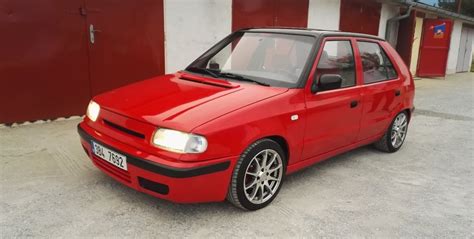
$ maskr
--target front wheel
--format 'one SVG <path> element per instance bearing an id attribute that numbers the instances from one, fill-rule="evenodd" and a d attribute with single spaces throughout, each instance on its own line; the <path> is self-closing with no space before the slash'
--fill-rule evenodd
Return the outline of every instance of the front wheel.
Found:
<path id="1" fill-rule="evenodd" d="M 269 139 L 263 139 L 254 143 L 246 149 L 239 159 L 232 174 L 232 179 L 229 187 L 227 199 L 236 206 L 248 210 L 258 210 L 270 204 L 278 194 L 283 182 L 286 166 L 286 162 L 285 155 L 280 145 L 274 141 Z"/>
<path id="2" fill-rule="evenodd" d="M 397 114 L 397 115 L 392 122 L 383 137 L 373 145 L 378 149 L 382 151 L 389 152 L 395 152 L 399 150 L 403 144 L 406 137 L 407 132 L 408 128 L 408 114 L 404 111 Z"/>

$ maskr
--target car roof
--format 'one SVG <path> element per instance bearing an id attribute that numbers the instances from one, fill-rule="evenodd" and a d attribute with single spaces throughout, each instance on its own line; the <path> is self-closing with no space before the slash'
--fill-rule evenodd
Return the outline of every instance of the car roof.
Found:
<path id="1" fill-rule="evenodd" d="M 356 37 L 374 39 L 382 41 L 386 40 L 377 36 L 366 34 L 349 32 L 345 32 L 333 30 L 314 29 L 306 28 L 282 27 L 269 27 L 267 28 L 247 28 L 241 29 L 238 31 L 251 32 L 260 32 L 271 33 L 290 34 L 307 35 L 311 35 L 317 37 Z"/>

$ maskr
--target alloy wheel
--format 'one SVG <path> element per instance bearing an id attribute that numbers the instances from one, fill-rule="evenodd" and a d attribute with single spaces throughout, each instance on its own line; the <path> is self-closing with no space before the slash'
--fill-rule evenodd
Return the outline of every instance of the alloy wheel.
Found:
<path id="1" fill-rule="evenodd" d="M 399 148 L 402 144 L 406 136 L 408 122 L 406 114 L 399 114 L 396 118 L 394 122 L 392 127 L 391 138 L 391 143 L 394 148 Z"/>
<path id="2" fill-rule="evenodd" d="M 261 151 L 253 157 L 245 172 L 244 183 L 244 190 L 247 200 L 255 204 L 262 204 L 269 200 L 277 191 L 281 182 L 283 174 L 283 162 L 281 156 L 274 150 L 270 149 L 266 149 Z"/>

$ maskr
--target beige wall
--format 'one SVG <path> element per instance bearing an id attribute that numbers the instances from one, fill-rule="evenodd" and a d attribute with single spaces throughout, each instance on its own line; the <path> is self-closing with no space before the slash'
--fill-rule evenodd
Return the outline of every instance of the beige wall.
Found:
<path id="1" fill-rule="evenodd" d="M 416 17 L 415 28 L 414 37 L 413 42 L 411 55 L 410 70 L 413 75 L 415 75 L 416 74 L 417 66 L 419 55 L 419 50 L 421 41 L 422 31 L 423 22 L 423 18 Z"/>
<path id="2" fill-rule="evenodd" d="M 378 36 L 385 39 L 386 29 L 387 25 L 387 21 L 391 18 L 395 16 L 398 16 L 400 11 L 398 6 L 385 3 L 382 4 L 380 20 L 379 25 L 379 29 Z"/>

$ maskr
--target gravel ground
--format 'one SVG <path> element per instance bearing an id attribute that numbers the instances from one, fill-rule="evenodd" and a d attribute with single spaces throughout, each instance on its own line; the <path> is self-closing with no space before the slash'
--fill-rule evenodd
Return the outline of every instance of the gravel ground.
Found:
<path id="1" fill-rule="evenodd" d="M 81 149 L 76 129 L 77 119 L 0 128 L 0 232 L 3 238 L 32 236 L 37 237 L 137 237 L 141 238 L 158 237 L 317 237 L 403 237 L 474 238 L 474 186 L 473 182 L 474 112 L 474 73 L 452 75 L 445 80 L 435 79 L 424 79 L 416 81 L 416 114 L 411 123 L 405 144 L 401 150 L 393 154 L 381 153 L 368 146 L 338 156 L 289 176 L 277 199 L 267 208 L 254 212 L 247 212 L 234 208 L 228 203 L 216 203 L 183 205 L 170 203 L 135 191 L 116 182 L 95 168 Z"/>

